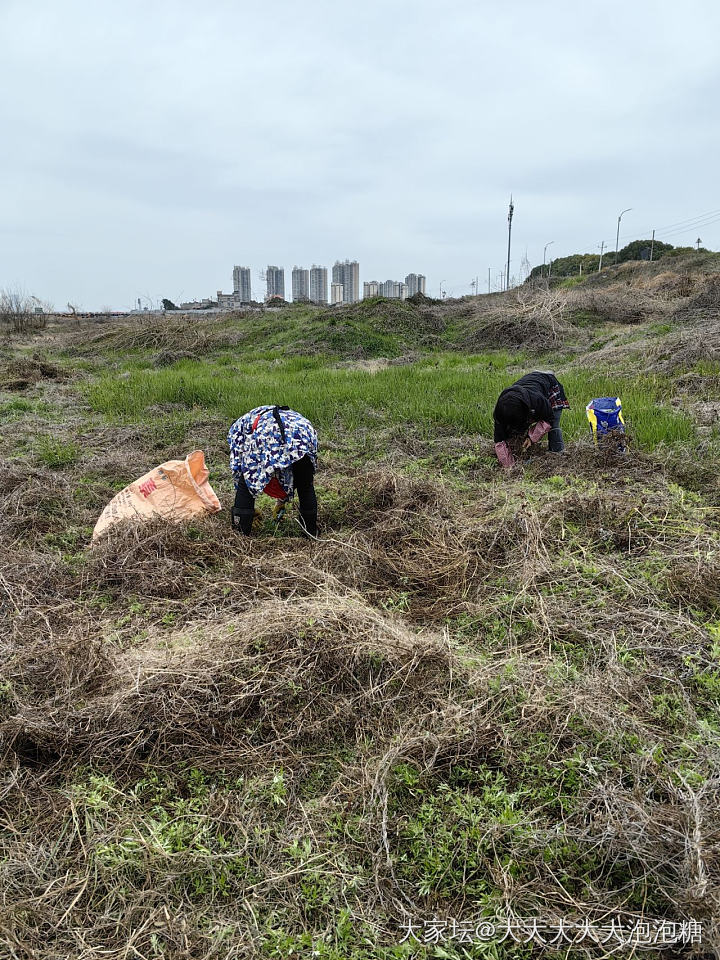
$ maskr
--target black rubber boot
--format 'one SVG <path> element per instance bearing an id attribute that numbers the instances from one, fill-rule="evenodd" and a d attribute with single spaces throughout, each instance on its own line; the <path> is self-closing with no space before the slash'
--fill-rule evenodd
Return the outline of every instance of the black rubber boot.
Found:
<path id="1" fill-rule="evenodd" d="M 310 513 L 300 511 L 300 524 L 303 530 L 311 537 L 317 537 L 318 533 L 317 524 L 317 512 Z"/>
<path id="2" fill-rule="evenodd" d="M 231 521 L 233 529 L 246 535 L 251 535 L 254 516 L 254 509 L 245 509 L 234 507 L 231 510 Z"/>

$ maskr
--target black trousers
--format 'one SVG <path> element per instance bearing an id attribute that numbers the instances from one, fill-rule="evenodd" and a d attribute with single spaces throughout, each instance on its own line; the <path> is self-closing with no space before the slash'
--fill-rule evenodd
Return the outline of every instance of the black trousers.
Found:
<path id="1" fill-rule="evenodd" d="M 305 456 L 291 465 L 295 488 L 298 495 L 301 520 L 305 530 L 312 536 L 317 536 L 317 501 L 314 485 L 314 468 L 313 463 L 309 456 Z M 241 476 L 236 491 L 235 501 L 232 513 L 233 521 L 233 526 L 237 525 L 244 534 L 250 535 L 254 516 L 255 500 Z"/>
<path id="2" fill-rule="evenodd" d="M 551 429 L 548 435 L 548 447 L 549 451 L 558 453 L 564 451 L 564 444 L 562 432 L 560 425 L 561 414 L 563 407 L 552 410 L 553 420 L 552 418 Z"/>

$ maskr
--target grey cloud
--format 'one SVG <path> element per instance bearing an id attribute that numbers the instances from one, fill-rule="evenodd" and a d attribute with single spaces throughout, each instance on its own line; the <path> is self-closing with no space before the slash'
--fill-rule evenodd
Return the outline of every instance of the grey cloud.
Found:
<path id="1" fill-rule="evenodd" d="M 104 0 L 0 0 L 0 30 L 14 41 L 4 47 L 0 83 L 11 94 L 0 101 L 0 123 L 13 134 L 0 144 L 0 176 L 7 192 L 0 217 L 0 284 L 18 281 L 58 303 L 77 298 L 87 305 L 128 304 L 137 293 L 207 295 L 228 284 L 233 262 L 251 263 L 254 279 L 263 264 L 325 262 L 358 256 L 362 278 L 400 276 L 412 269 L 427 273 L 432 288 L 448 277 L 462 284 L 503 262 L 507 203 L 511 191 L 516 199 L 514 259 L 541 260 L 544 243 L 553 238 L 557 254 L 588 247 L 612 232 L 618 210 L 629 205 L 628 237 L 652 224 L 670 223 L 715 208 L 718 72 L 716 48 L 720 9 L 710 0 L 681 11 L 674 0 L 634 6 L 613 0 L 591 10 L 566 0 L 546 4 L 517 0 L 508 5 L 422 0 L 370 0 L 354 6 L 310 0 L 299 10 L 296 3 L 222 0 L 108 3 Z M 702 239 L 720 247 L 720 227 L 710 224 Z"/>

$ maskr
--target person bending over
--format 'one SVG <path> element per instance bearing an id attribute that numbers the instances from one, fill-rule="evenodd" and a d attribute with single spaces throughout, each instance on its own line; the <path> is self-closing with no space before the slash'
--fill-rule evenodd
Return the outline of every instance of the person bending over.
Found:
<path id="1" fill-rule="evenodd" d="M 232 526 L 247 535 L 251 534 L 254 515 L 255 497 L 264 492 L 284 504 L 290 500 L 297 488 L 302 528 L 312 537 L 317 536 L 317 502 L 313 480 L 317 462 L 317 434 L 311 423 L 300 414 L 286 407 L 268 405 L 255 408 L 235 421 L 229 430 L 230 463 L 236 494 L 232 514 Z"/>
<path id="2" fill-rule="evenodd" d="M 509 442 L 524 437 L 523 450 L 548 433 L 548 449 L 554 453 L 561 453 L 564 448 L 560 419 L 563 408 L 569 407 L 563 386 L 551 372 L 534 371 L 522 377 L 500 394 L 494 410 L 494 444 L 497 457 L 503 467 L 510 468 L 515 461 Z"/>

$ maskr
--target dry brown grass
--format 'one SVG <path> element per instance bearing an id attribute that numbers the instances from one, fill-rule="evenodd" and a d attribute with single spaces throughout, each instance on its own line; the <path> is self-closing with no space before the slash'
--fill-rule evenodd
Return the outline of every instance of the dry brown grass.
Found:
<path id="1" fill-rule="evenodd" d="M 656 287 L 647 287 L 618 281 L 601 287 L 590 285 L 581 285 L 566 291 L 566 308 L 570 311 L 582 311 L 596 317 L 598 323 L 608 322 L 629 325 L 640 324 L 647 321 L 660 321 L 670 318 L 677 308 L 676 303 L 659 294 Z"/>
<path id="2" fill-rule="evenodd" d="M 695 313 L 684 314 L 685 327 L 670 334 L 662 339 L 659 343 L 650 345 L 646 352 L 650 369 L 676 374 L 689 369 L 701 362 L 720 360 L 720 319 L 715 312 L 706 313 L 699 311 Z"/>
<path id="3" fill-rule="evenodd" d="M 717 469 L 670 454 L 620 456 L 570 443 L 567 457 L 532 456 L 507 477 L 487 465 L 458 467 L 453 484 L 409 478 L 405 471 L 423 443 L 411 435 L 386 458 L 394 467 L 351 465 L 333 451 L 332 468 L 320 470 L 322 535 L 316 543 L 288 535 L 293 527 L 249 540 L 231 534 L 227 514 L 183 526 L 119 526 L 92 548 L 87 545 L 94 520 L 128 463 L 146 463 L 155 442 L 139 428 L 109 428 L 86 434 L 99 454 L 55 472 L 16 458 L 0 464 L 0 663 L 0 954 L 34 960 L 181 957 L 194 960 L 291 955 L 303 934 L 337 947 L 329 956 L 368 960 L 398 941 L 401 918 L 477 917 L 481 904 L 548 919 L 695 918 L 704 922 L 705 955 L 720 952 L 720 773 L 717 636 Z M 539 299 L 522 323 L 545 335 L 566 322 Z M 147 350 L 170 349 L 161 330 L 150 329 Z M 340 934 L 344 916 L 354 933 Z"/>
<path id="4" fill-rule="evenodd" d="M 501 295 L 477 302 L 474 322 L 462 344 L 465 350 L 481 350 L 496 347 L 508 348 L 517 347 L 547 349 L 571 339 L 577 332 L 568 318 L 568 298 L 566 292 L 549 287 L 544 280 L 530 285 L 525 285 Z"/>
<path id="5" fill-rule="evenodd" d="M 140 323 L 132 318 L 104 326 L 87 325 L 80 330 L 69 333 L 65 338 L 70 351 L 79 355 L 96 354 L 100 351 L 156 350 L 161 364 L 176 362 L 169 357 L 178 353 L 178 359 L 188 354 L 194 356 L 237 344 L 242 340 L 241 335 L 228 328 L 227 318 L 220 315 L 212 315 L 201 317 L 168 314 L 164 316 L 145 319 Z"/>

